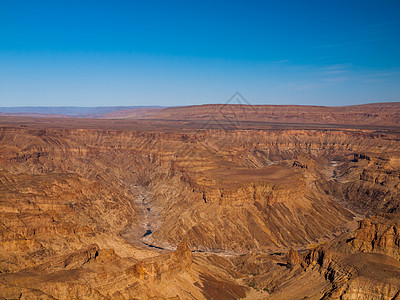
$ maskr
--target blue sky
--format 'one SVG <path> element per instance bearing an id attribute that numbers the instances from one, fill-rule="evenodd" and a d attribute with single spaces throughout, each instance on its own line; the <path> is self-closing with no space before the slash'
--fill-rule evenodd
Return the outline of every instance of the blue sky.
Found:
<path id="1" fill-rule="evenodd" d="M 379 102 L 400 101 L 400 1 L 151 1 L 40 1 L 0 0 L 0 106 L 69 106 L 160 105 L 167 106 L 212 103 L 223 103 L 239 90 L 251 104 L 295 104 L 340 105 Z"/>

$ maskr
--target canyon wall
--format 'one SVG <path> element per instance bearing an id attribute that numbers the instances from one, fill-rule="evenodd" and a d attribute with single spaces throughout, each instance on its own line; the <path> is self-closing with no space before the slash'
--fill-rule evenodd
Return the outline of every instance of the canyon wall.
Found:
<path id="1" fill-rule="evenodd" d="M 300 282 L 315 277 L 315 297 L 340 297 L 344 292 L 361 295 L 367 271 L 357 276 L 342 266 L 347 261 L 375 261 L 385 266 L 384 257 L 390 257 L 390 270 L 396 274 L 399 249 L 397 217 L 400 202 L 399 195 L 400 139 L 396 133 L 364 130 L 195 130 L 185 133 L 172 131 L 30 128 L 12 126 L 0 128 L 0 240 L 0 296 L 7 297 L 101 298 L 164 297 L 237 299 L 249 295 L 277 299 L 299 294 L 287 291 L 292 279 Z M 395 296 L 397 281 L 389 282 L 380 290 L 389 289 L 387 295 Z M 330 275 L 331 269 L 343 275 Z M 280 254 L 289 252 L 287 260 Z"/>

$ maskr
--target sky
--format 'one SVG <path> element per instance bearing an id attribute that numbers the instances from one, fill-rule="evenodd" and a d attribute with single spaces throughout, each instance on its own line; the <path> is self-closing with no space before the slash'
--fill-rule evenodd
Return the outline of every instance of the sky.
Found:
<path id="1" fill-rule="evenodd" d="M 250 104 L 285 104 L 340 105 L 400 101 L 400 0 L 362 1 L 310 1 L 306 0 L 292 1 L 121 1 L 117 0 L 41 1 L 0 0 L 0 106 L 137 106 L 150 105 L 175 106 L 225 102 L 238 90 Z"/>

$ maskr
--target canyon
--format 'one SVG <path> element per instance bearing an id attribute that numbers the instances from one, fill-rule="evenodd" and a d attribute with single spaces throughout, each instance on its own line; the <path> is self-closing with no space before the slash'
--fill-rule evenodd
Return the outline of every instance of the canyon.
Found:
<path id="1" fill-rule="evenodd" d="M 351 299 L 400 299 L 400 103 L 384 103 L 337 108 L 288 106 L 211 105 L 171 108 L 142 108 L 109 113 L 97 118 L 41 117 L 0 115 L 0 299 Z"/>

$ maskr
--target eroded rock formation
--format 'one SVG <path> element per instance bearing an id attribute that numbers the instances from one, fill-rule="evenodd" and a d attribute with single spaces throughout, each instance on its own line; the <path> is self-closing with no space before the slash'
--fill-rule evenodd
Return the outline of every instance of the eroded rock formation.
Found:
<path id="1" fill-rule="evenodd" d="M 133 130 L 105 129 L 91 122 L 86 129 L 65 125 L 55 128 L 41 125 L 24 127 L 4 126 L 0 130 L 0 296 L 4 298 L 29 298 L 60 299 L 83 298 L 106 299 L 157 298 L 208 299 L 298 299 L 306 296 L 312 299 L 369 298 L 399 298 L 399 234 L 400 140 L 397 132 L 345 129 L 213 130 L 152 130 L 142 127 Z"/>

